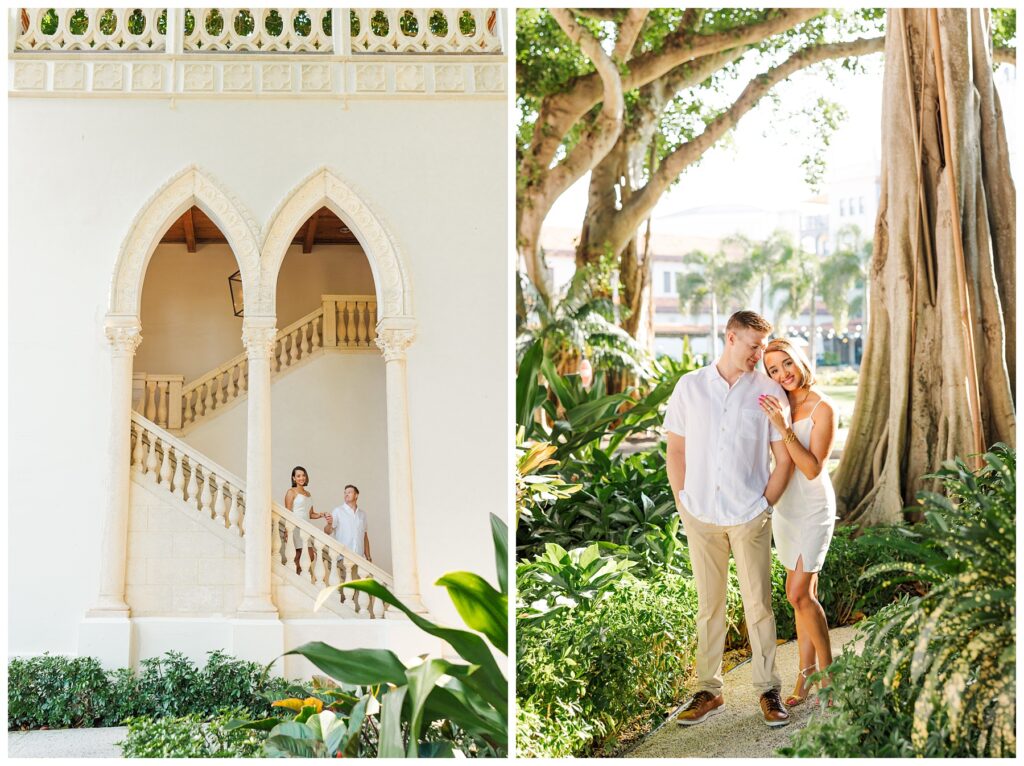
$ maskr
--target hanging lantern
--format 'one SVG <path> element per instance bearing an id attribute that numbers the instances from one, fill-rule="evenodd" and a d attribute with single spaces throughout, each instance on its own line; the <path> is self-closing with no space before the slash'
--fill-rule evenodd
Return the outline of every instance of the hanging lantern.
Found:
<path id="1" fill-rule="evenodd" d="M 582 385 L 588 390 L 593 380 L 593 369 L 591 363 L 585 358 L 583 358 L 579 365 L 579 373 Z"/>
<path id="2" fill-rule="evenodd" d="M 243 317 L 244 304 L 241 275 L 239 270 L 228 277 L 230 296 L 234 316 L 239 317 Z"/>

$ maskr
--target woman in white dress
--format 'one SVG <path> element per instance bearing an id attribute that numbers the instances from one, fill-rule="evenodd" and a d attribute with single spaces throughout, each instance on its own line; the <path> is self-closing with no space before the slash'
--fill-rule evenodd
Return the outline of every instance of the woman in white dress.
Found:
<path id="1" fill-rule="evenodd" d="M 325 514 L 320 514 L 314 511 L 312 495 L 307 490 L 309 479 L 307 471 L 301 466 L 296 466 L 293 470 L 291 476 L 291 488 L 287 490 L 284 500 L 285 507 L 306 521 L 323 518 Z M 300 561 L 302 547 L 304 542 L 299 529 L 296 527 L 294 531 L 294 538 L 295 554 L 294 561 L 297 575 L 302 573 Z M 311 563 L 315 560 L 316 556 L 312 538 L 308 542 L 308 551 Z M 283 536 L 284 541 L 288 541 L 286 529 Z"/>
<path id="2" fill-rule="evenodd" d="M 776 504 L 772 520 L 774 538 L 778 556 L 787 570 L 786 595 L 794 610 L 801 667 L 793 694 L 784 702 L 788 707 L 802 703 L 809 694 L 807 678 L 815 672 L 827 668 L 832 661 L 827 619 L 817 596 L 818 573 L 822 569 L 834 529 L 836 504 L 834 491 L 825 467 L 832 450 L 836 428 L 836 418 L 833 407 L 816 386 L 806 355 L 786 339 L 774 339 L 767 345 L 763 360 L 767 374 L 787 391 L 788 402 L 784 403 L 771 396 L 761 397 L 760 404 L 775 428 L 781 433 L 796 470 L 785 491 Z M 792 427 L 786 422 L 784 408 L 790 408 Z"/>

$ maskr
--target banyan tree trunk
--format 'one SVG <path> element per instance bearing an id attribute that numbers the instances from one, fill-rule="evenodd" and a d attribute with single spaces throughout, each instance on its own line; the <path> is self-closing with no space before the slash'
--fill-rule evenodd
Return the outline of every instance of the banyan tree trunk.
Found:
<path id="1" fill-rule="evenodd" d="M 881 194 L 869 278 L 872 298 L 858 393 L 848 439 L 834 478 L 839 514 L 844 521 L 864 524 L 899 523 L 920 489 L 935 489 L 934 481 L 921 478 L 949 458 L 972 455 L 998 441 L 1014 445 L 1015 413 L 1008 369 L 1013 369 L 1015 191 L 1010 174 L 1001 110 L 993 83 L 987 11 L 959 9 L 905 9 L 888 11 L 883 94 Z M 951 147 L 943 141 L 941 109 L 945 109 Z M 935 51 L 940 51 L 944 93 L 940 93 Z M 955 191 L 946 164 L 953 164 Z M 962 237 L 962 261 L 957 247 L 955 238 Z M 973 410 L 972 401 L 980 401 L 980 413 Z"/>

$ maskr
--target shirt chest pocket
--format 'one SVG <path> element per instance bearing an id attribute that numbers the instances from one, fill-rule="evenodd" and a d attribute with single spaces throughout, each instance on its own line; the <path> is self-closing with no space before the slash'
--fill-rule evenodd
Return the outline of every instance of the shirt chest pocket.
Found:
<path id="1" fill-rule="evenodd" d="M 740 412 L 739 425 L 739 434 L 742 438 L 753 439 L 759 439 L 763 437 L 763 426 L 766 420 L 766 416 L 760 410 L 751 410 L 747 409 Z"/>

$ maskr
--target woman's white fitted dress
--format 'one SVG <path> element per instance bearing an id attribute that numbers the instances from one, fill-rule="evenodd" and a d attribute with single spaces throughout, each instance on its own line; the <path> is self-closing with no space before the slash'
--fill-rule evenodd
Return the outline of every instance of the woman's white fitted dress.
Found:
<path id="1" fill-rule="evenodd" d="M 305 521 L 310 521 L 309 511 L 313 506 L 313 500 L 311 495 L 307 496 L 296 492 L 292 505 L 292 512 Z M 295 528 L 293 536 L 295 549 L 298 550 L 303 547 L 304 541 L 298 528 Z"/>
<path id="2" fill-rule="evenodd" d="M 790 570 L 795 570 L 800 556 L 803 556 L 803 571 L 808 572 L 821 571 L 833 533 L 836 515 L 836 503 L 834 491 L 827 471 L 823 469 L 815 479 L 809 479 L 798 469 L 794 469 L 793 475 L 786 489 L 776 504 L 772 519 L 773 535 L 778 556 L 783 565 Z M 804 447 L 809 449 L 813 421 L 810 415 L 793 423 L 792 428 L 798 440 Z M 820 404 L 820 399 L 811 412 Z"/>

